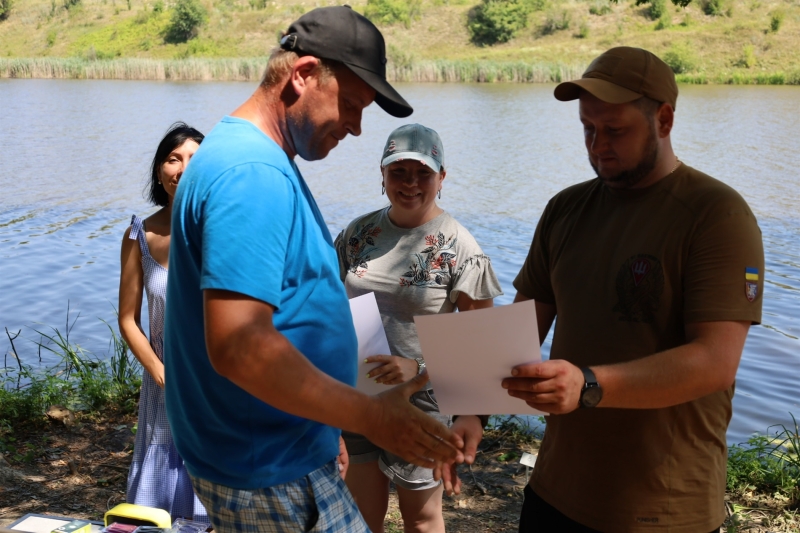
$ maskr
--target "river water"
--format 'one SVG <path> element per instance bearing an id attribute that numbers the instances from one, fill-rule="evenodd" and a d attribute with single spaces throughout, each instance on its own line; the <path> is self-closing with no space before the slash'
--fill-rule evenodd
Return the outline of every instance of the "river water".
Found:
<path id="1" fill-rule="evenodd" d="M 15 344 L 25 363 L 37 363 L 37 329 L 52 335 L 54 327 L 65 333 L 68 305 L 70 310 L 70 340 L 99 357 L 107 357 L 109 332 L 103 320 L 115 325 L 120 241 L 132 213 L 147 215 L 151 210 L 142 197 L 150 159 L 167 126 L 182 119 L 206 133 L 255 89 L 252 83 L 191 83 L 1 79 L 0 92 L 0 327 L 22 332 Z M 729 442 L 736 443 L 800 414 L 800 216 L 797 133 L 800 129 L 800 88 L 788 87 L 681 86 L 673 135 L 674 150 L 683 161 L 731 185 L 744 196 L 757 216 L 764 235 L 766 265 L 763 324 L 750 330 L 739 372 Z M 592 177 L 583 147 L 576 103 L 556 102 L 549 85 L 408 84 L 399 88 L 416 110 L 412 118 L 439 131 L 445 145 L 448 174 L 440 204 L 470 229 L 492 260 L 506 294 L 496 304 L 510 304 L 514 294 L 512 282 L 525 257 L 536 222 L 550 197 L 566 186 Z M 334 235 L 356 215 L 385 205 L 380 193 L 379 159 L 387 133 L 403 123 L 372 106 L 364 114 L 363 135 L 345 140 L 327 159 L 314 163 L 298 162 Z M 7 337 L 0 339 L 0 357 L 11 349 Z M 45 365 L 56 361 L 43 352 Z"/>

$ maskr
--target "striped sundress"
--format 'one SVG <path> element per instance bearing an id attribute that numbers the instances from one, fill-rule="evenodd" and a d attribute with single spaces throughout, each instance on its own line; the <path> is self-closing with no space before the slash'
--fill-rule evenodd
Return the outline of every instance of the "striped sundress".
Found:
<path id="1" fill-rule="evenodd" d="M 148 372 L 144 370 L 139 404 L 138 427 L 135 439 L 133 457 L 128 477 L 127 502 L 162 509 L 169 512 L 173 520 L 181 517 L 209 523 L 207 512 L 195 494 L 187 471 L 173 441 L 167 418 L 164 390 L 159 387 Z M 143 219 L 133 215 L 129 238 L 139 242 L 142 258 L 144 288 L 147 295 L 149 314 L 150 343 L 157 356 L 163 361 L 163 348 L 167 269 L 151 257 L 145 235 Z"/>

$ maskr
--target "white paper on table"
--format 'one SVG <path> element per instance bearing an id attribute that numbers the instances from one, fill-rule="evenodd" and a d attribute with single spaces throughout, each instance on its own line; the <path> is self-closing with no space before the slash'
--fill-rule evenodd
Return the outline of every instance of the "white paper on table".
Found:
<path id="1" fill-rule="evenodd" d="M 390 355 L 389 346 L 375 297 L 374 292 L 349 299 L 351 312 L 358 341 L 358 369 L 356 389 L 367 394 L 372 395 L 388 390 L 392 386 L 375 383 L 374 379 L 367 378 L 365 374 L 382 363 L 363 363 L 366 357 L 374 355 Z"/>
<path id="2" fill-rule="evenodd" d="M 501 385 L 502 378 L 511 377 L 511 368 L 520 364 L 541 361 L 541 356 L 534 300 L 485 309 L 414 317 L 417 331 L 426 365 L 441 413 L 451 415 L 545 414 L 530 407 L 522 400 L 511 397 Z"/>

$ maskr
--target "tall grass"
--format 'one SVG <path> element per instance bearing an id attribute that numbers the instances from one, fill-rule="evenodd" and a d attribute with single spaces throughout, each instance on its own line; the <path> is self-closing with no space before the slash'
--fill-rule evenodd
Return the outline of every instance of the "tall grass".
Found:
<path id="1" fill-rule="evenodd" d="M 0 77 L 7 78 L 102 79 L 130 80 L 213 81 L 259 81 L 267 60 L 256 58 L 216 59 L 195 58 L 172 60 L 140 59 L 136 58 L 124 59 L 91 60 L 80 58 L 0 58 Z"/>
<path id="2" fill-rule="evenodd" d="M 766 434 L 753 436 L 744 444 L 730 447 L 728 464 L 727 487 L 730 492 L 756 491 L 768 494 L 779 494 L 795 502 L 800 502 L 800 427 L 792 413 L 792 427 L 782 424 L 768 428 Z"/>
<path id="3" fill-rule="evenodd" d="M 0 428 L 21 422 L 33 422 L 44 419 L 44 414 L 50 405 L 62 405 L 74 410 L 93 411 L 111 404 L 126 411 L 133 410 L 141 384 L 141 366 L 130 352 L 126 343 L 109 325 L 111 336 L 108 353 L 102 358 L 88 352 L 75 343 L 70 337 L 78 316 L 71 323 L 68 308 L 66 325 L 63 331 L 55 327 L 30 328 L 39 338 L 28 341 L 40 364 L 42 350 L 50 352 L 60 359 L 58 363 L 48 367 L 23 361 L 18 335 L 13 337 L 11 357 L 16 360 L 16 365 L 9 365 L 6 358 L 4 367 L 0 368 Z"/>
<path id="4" fill-rule="evenodd" d="M 195 58 L 164 60 L 132 58 L 93 60 L 81 58 L 0 58 L 0 78 L 109 79 L 126 80 L 213 81 L 259 81 L 266 63 L 266 58 Z M 468 82 L 491 83 L 500 82 L 523 83 L 550 83 L 579 78 L 586 66 L 580 64 L 511 62 L 484 60 L 412 60 L 408 58 L 401 61 L 390 61 L 387 67 L 387 78 L 393 82 Z M 750 72 L 745 70 L 712 74 L 708 73 L 685 73 L 677 75 L 678 82 L 690 84 L 719 84 L 800 85 L 800 71 L 778 72 Z"/>
<path id="5" fill-rule="evenodd" d="M 415 82 L 487 82 L 544 83 L 579 78 L 585 67 L 581 65 L 570 65 L 558 63 L 538 63 L 485 61 L 421 60 L 402 65 L 389 63 L 386 76 L 392 81 Z"/>
<path id="6" fill-rule="evenodd" d="M 137 59 L 123 59 L 91 60 L 80 58 L 0 58 L 0 77 L 9 78 L 109 79 L 135 80 L 257 81 L 261 78 L 267 60 L 260 58 L 231 58 L 227 59 L 195 58 L 171 60 Z M 438 60 L 388 64 L 387 75 L 390 81 L 439 82 L 553 82 L 580 77 L 584 67 L 580 65 L 550 64 L 534 64 L 521 62 L 461 61 Z"/>

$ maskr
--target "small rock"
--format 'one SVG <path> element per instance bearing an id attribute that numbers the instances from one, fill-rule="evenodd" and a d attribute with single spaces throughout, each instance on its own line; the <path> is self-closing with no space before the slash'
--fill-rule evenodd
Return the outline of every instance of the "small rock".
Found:
<path id="1" fill-rule="evenodd" d="M 56 422 L 60 422 L 69 427 L 73 425 L 75 421 L 75 416 L 73 412 L 65 407 L 58 405 L 51 405 L 46 412 L 47 417 Z"/>

